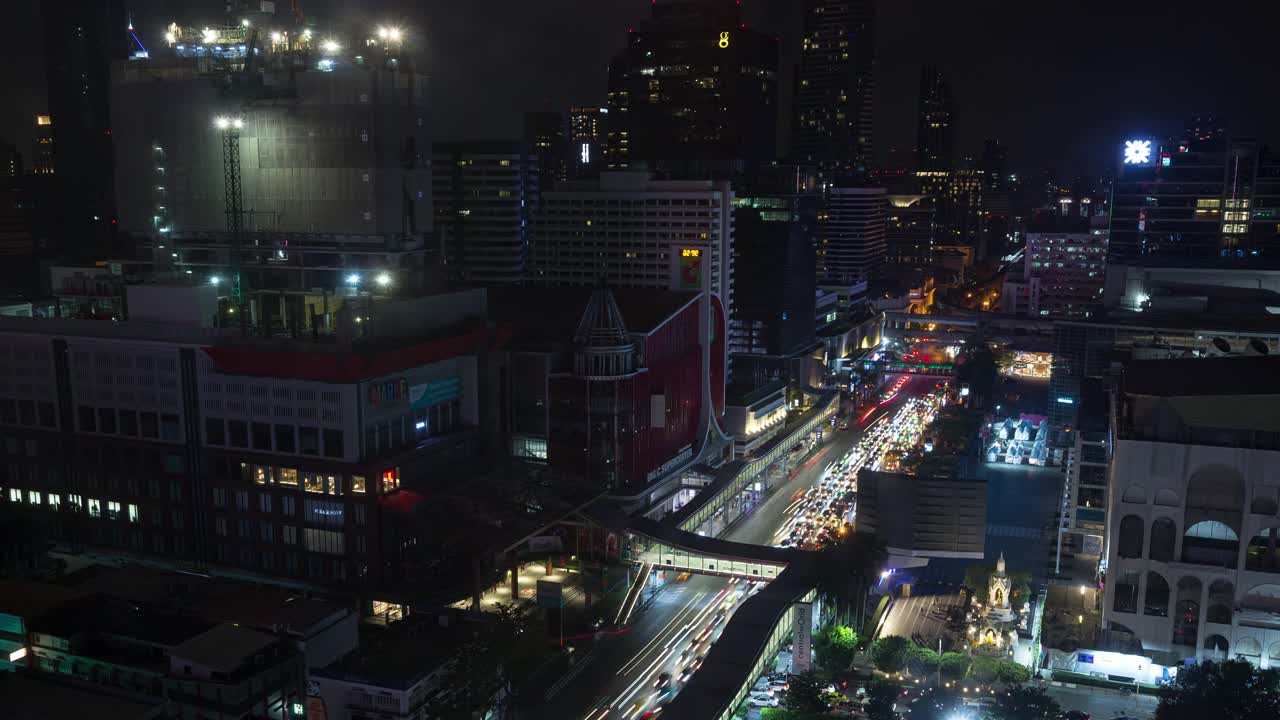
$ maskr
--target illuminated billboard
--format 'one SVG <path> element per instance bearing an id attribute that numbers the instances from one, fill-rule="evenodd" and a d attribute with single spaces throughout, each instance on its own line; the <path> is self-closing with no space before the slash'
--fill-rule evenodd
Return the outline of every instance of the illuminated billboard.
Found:
<path id="1" fill-rule="evenodd" d="M 702 289 L 702 284 L 703 251 L 699 248 L 682 248 L 680 252 L 680 289 Z"/>
<path id="2" fill-rule="evenodd" d="M 1146 138 L 1124 140 L 1123 159 L 1123 164 L 1127 166 L 1151 166 L 1155 165 L 1156 149 L 1153 140 Z"/>

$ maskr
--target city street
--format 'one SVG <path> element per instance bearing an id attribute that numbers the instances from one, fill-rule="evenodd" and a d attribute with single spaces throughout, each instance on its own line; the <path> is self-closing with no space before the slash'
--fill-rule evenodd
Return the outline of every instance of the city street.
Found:
<path id="1" fill-rule="evenodd" d="M 734 587 L 727 578 L 693 575 L 683 583 L 670 583 L 646 609 L 638 610 L 626 632 L 601 636 L 593 647 L 585 640 L 578 651 L 590 654 L 587 667 L 546 702 L 531 710 L 533 719 L 574 718 L 636 720 L 666 698 L 653 688 L 655 676 L 662 672 L 673 672 L 673 682 L 679 675 L 673 671 L 697 624 L 687 630 L 685 626 L 696 621 L 705 629 L 716 602 L 723 603 L 727 590 Z M 847 453 L 861 435 L 855 430 L 840 431 L 828 428 L 824 446 L 803 463 L 754 510 L 723 535 L 724 539 L 751 544 L 770 544 L 796 494 L 815 484 L 828 464 Z M 636 712 L 637 702 L 646 703 Z M 718 635 L 723 621 L 711 637 Z M 690 656 L 704 655 L 704 650 Z"/>
<path id="2" fill-rule="evenodd" d="M 1097 688 L 1056 686 L 1050 683 L 1037 683 L 1038 687 L 1043 687 L 1049 695 L 1055 699 L 1063 709 L 1081 710 L 1090 714 L 1094 720 L 1107 720 L 1118 715 L 1126 715 L 1139 718 L 1149 718 L 1153 714 L 1159 698 L 1149 694 L 1138 696 Z"/>

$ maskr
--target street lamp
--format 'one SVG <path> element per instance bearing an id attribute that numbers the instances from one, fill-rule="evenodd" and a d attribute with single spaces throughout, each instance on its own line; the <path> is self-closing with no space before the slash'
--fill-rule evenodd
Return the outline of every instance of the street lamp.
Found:
<path id="1" fill-rule="evenodd" d="M 346 278 L 346 284 L 353 286 L 358 286 L 361 281 L 361 277 L 359 273 L 350 273 Z"/>
<path id="2" fill-rule="evenodd" d="M 221 281 L 220 277 L 215 275 L 210 278 L 211 285 L 215 286 L 219 285 Z"/>
<path id="3" fill-rule="evenodd" d="M 322 44 L 322 48 L 325 53 L 332 54 L 338 52 L 341 48 L 339 43 L 332 39 L 327 39 Z"/>
<path id="4" fill-rule="evenodd" d="M 376 283 L 381 287 L 386 287 L 391 284 L 391 279 L 390 275 L 384 272 L 377 275 L 375 279 Z"/>

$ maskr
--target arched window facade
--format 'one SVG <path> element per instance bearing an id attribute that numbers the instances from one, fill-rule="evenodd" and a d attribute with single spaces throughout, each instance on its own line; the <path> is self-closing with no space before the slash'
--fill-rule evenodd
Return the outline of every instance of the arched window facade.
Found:
<path id="1" fill-rule="evenodd" d="M 1210 586 L 1209 590 L 1208 603 L 1206 614 L 1206 621 L 1214 623 L 1231 624 L 1232 610 L 1234 603 L 1234 587 L 1231 582 L 1224 580 L 1215 580 Z"/>
<path id="2" fill-rule="evenodd" d="M 1142 557 L 1144 533 L 1144 524 L 1142 518 L 1135 515 L 1127 515 L 1120 521 L 1118 539 L 1118 553 L 1120 558 L 1138 558 Z"/>
<path id="3" fill-rule="evenodd" d="M 1245 495 L 1245 481 L 1239 472 L 1226 465 L 1210 464 L 1197 469 L 1188 481 L 1185 499 L 1184 522 L 1184 533 L 1181 558 L 1183 562 L 1230 568 L 1235 569 L 1238 564 L 1239 536 L 1242 524 Z"/>
<path id="4" fill-rule="evenodd" d="M 1199 579 L 1191 576 L 1185 576 L 1180 578 L 1177 584 L 1172 637 L 1172 643 L 1190 648 L 1195 648 L 1199 627 L 1200 603 L 1203 586 Z"/>
<path id="5" fill-rule="evenodd" d="M 1245 562 L 1247 570 L 1261 572 L 1280 573 L 1280 527 L 1263 528 L 1251 539 L 1247 548 Z"/>
<path id="6" fill-rule="evenodd" d="M 1215 634 L 1206 637 L 1204 644 L 1204 660 L 1219 662 L 1225 661 L 1229 655 L 1229 643 L 1223 636 Z"/>
<path id="7" fill-rule="evenodd" d="M 1176 546 L 1177 532 L 1175 523 L 1169 517 L 1159 517 L 1152 522 L 1150 533 L 1150 543 L 1148 554 L 1151 560 L 1163 562 L 1171 562 L 1174 558 Z"/>
<path id="8" fill-rule="evenodd" d="M 1154 571 L 1148 571 L 1143 606 L 1143 615 L 1166 617 L 1169 611 L 1170 588 L 1168 583 L 1162 575 Z"/>
<path id="9" fill-rule="evenodd" d="M 1139 580 L 1139 574 L 1135 571 L 1128 571 L 1119 575 L 1113 599 L 1113 611 L 1121 613 L 1137 613 Z"/>

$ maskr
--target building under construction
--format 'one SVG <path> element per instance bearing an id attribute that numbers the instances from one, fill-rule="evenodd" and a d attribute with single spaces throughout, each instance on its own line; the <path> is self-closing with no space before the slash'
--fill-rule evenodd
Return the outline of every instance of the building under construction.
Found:
<path id="1" fill-rule="evenodd" d="M 216 25 L 157 27 L 138 43 L 148 48 L 113 68 L 113 121 L 120 224 L 142 240 L 138 253 L 160 274 L 189 275 L 193 281 L 223 285 L 231 307 L 242 306 L 256 290 L 289 291 L 302 295 L 345 287 L 344 293 L 411 291 L 422 286 L 431 222 L 427 77 L 414 66 L 412 36 L 402 28 L 371 26 L 326 30 L 298 14 L 255 13 L 231 16 Z M 298 326 L 281 299 L 279 321 Z"/>

